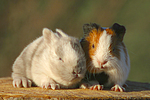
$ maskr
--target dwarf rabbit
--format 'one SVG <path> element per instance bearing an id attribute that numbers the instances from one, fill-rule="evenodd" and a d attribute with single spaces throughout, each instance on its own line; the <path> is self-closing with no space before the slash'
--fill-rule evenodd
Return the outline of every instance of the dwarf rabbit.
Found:
<path id="1" fill-rule="evenodd" d="M 85 55 L 83 50 L 80 44 L 78 39 L 67 35 L 62 30 L 58 29 L 56 29 L 56 33 L 46 28 L 44 28 L 42 32 L 43 32 L 43 36 L 40 37 L 35 40 L 31 43 L 23 50 L 14 63 L 12 68 L 13 72 L 12 71 L 13 85 L 15 87 L 31 87 L 32 82 L 34 84 L 43 88 L 59 89 L 60 88 L 76 88 L 81 80 L 84 76 L 86 71 L 86 64 Z"/>

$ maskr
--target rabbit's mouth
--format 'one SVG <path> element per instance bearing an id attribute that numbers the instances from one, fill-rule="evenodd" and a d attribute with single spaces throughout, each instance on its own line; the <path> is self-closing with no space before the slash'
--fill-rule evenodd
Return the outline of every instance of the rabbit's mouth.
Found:
<path id="1" fill-rule="evenodd" d="M 84 77 L 76 76 L 70 81 L 73 82 L 78 82 Z"/>

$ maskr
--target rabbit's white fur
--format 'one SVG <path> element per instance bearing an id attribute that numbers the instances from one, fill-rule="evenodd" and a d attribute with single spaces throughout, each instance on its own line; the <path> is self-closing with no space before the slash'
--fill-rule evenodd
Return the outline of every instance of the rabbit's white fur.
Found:
<path id="1" fill-rule="evenodd" d="M 84 55 L 84 53 L 77 38 L 71 37 L 69 36 L 59 29 L 56 29 L 56 33 L 55 33 L 50 30 L 44 27 L 43 32 L 43 36 L 40 37 L 28 45 L 17 58 L 13 65 L 13 70 L 12 74 L 13 82 L 14 87 L 30 87 L 33 81 L 37 86 L 39 86 L 43 88 L 50 88 L 54 89 L 59 88 L 75 88 L 84 76 L 86 69 L 86 63 Z"/>

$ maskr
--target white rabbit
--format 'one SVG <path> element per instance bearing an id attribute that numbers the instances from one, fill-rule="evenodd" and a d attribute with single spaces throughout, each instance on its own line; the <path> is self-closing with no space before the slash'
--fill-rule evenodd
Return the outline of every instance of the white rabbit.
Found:
<path id="1" fill-rule="evenodd" d="M 81 80 L 84 76 L 86 71 L 86 64 L 85 55 L 80 44 L 78 39 L 73 37 L 69 36 L 59 29 L 56 29 L 56 33 L 55 33 L 50 30 L 44 27 L 43 32 L 43 36 L 42 36 L 35 40 L 26 47 L 18 57 L 14 63 L 13 66 L 12 79 L 13 77 L 13 86 L 16 87 L 31 87 L 32 82 L 33 83 L 43 88 L 59 89 L 60 88 L 76 88 Z"/>
<path id="2" fill-rule="evenodd" d="M 115 91 L 119 91 L 121 92 L 125 90 L 123 87 L 122 87 L 126 80 L 128 76 L 130 68 L 130 62 L 128 53 L 124 43 L 123 42 L 123 38 L 126 30 L 125 27 L 118 24 L 117 23 L 113 24 L 113 26 L 109 28 L 100 27 L 100 26 L 94 23 L 90 23 L 92 24 L 86 24 L 83 26 L 84 36 L 82 40 L 80 41 L 84 51 L 85 51 L 87 71 L 86 77 L 90 84 L 89 86 L 85 86 L 88 84 L 84 84 L 83 87 L 85 88 L 98 89 L 98 90 L 103 88 L 102 84 L 105 87 L 112 87 L 111 90 Z"/>

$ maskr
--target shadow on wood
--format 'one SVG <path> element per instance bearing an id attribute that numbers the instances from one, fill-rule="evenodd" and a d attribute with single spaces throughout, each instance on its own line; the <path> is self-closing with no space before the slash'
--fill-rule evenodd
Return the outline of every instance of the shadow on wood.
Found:
<path id="1" fill-rule="evenodd" d="M 116 92 L 108 90 L 102 90 L 96 91 L 98 90 L 80 89 L 65 89 L 55 90 L 47 89 L 43 89 L 39 87 L 23 88 L 14 88 L 12 85 L 12 78 L 8 77 L 6 78 L 0 78 L 0 99 L 36 99 L 72 99 L 150 99 L 150 85 L 149 83 L 145 83 L 135 82 L 128 81 L 125 83 L 129 86 L 127 87 L 126 88 L 126 92 Z"/>

